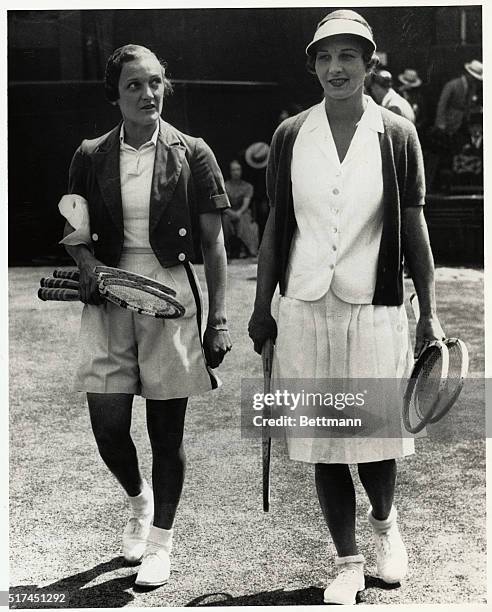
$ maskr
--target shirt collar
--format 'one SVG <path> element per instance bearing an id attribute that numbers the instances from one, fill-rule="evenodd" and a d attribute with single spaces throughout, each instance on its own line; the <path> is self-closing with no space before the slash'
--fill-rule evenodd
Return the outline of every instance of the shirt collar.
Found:
<path id="1" fill-rule="evenodd" d="M 160 128 L 159 122 L 150 139 L 150 140 L 143 144 L 140 148 L 147 146 L 150 144 L 156 146 Z M 133 149 L 133 148 L 124 141 L 124 123 L 123 121 L 120 128 L 119 139 L 120 145 L 124 145 Z"/>
<path id="2" fill-rule="evenodd" d="M 366 108 L 357 125 L 362 127 L 371 129 L 377 132 L 384 133 L 384 127 L 380 107 L 370 96 L 364 96 L 364 98 L 367 103 Z M 327 122 L 324 99 L 323 98 L 322 102 L 315 106 L 311 112 L 305 120 L 304 129 L 311 131 L 321 126 L 324 126 Z"/>
<path id="3" fill-rule="evenodd" d="M 360 120 L 359 121 L 358 126 L 371 129 L 377 132 L 384 133 L 384 127 L 381 114 L 381 107 L 369 96 L 365 96 L 367 103 L 366 108 Z"/>

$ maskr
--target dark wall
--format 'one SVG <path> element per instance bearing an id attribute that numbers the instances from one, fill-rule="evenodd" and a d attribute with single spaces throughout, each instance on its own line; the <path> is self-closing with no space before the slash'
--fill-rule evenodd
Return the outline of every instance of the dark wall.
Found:
<path id="1" fill-rule="evenodd" d="M 63 255 L 64 250 L 56 244 L 61 237 L 63 220 L 57 209 L 58 200 L 66 192 L 69 165 L 72 155 L 83 138 L 91 138 L 105 133 L 119 122 L 119 112 L 105 101 L 101 83 L 39 83 L 35 88 L 30 84 L 12 84 L 9 93 L 9 258 L 11 262 L 28 262 L 42 255 Z M 282 102 L 278 88 L 269 86 L 225 86 L 182 84 L 177 83 L 173 96 L 167 101 L 163 113 L 165 119 L 186 133 L 203 137 L 214 151 L 225 175 L 228 169 L 228 162 L 254 141 L 270 139 L 274 128 L 273 113 L 263 109 L 278 109 Z"/>
<path id="2" fill-rule="evenodd" d="M 66 189 L 68 167 L 72 154 L 82 139 L 96 136 L 110 129 L 119 119 L 118 112 L 105 101 L 101 82 L 105 60 L 113 48 L 129 42 L 147 45 L 168 62 L 168 73 L 175 81 L 175 94 L 165 105 L 164 118 L 186 132 L 204 138 L 212 146 L 224 171 L 229 160 L 255 140 L 270 140 L 280 110 L 293 101 L 306 107 L 321 99 L 320 85 L 305 70 L 304 48 L 311 38 L 316 24 L 328 11 L 323 8 L 259 9 L 177 9 L 54 11 L 8 11 L 9 77 L 9 193 L 10 261 L 30 260 L 41 254 L 58 254 L 63 252 L 57 245 L 63 223 L 55 205 Z M 459 43 L 461 7 L 365 7 L 360 10 L 372 26 L 379 50 L 387 54 L 389 69 L 396 75 L 406 67 L 416 68 L 425 81 L 432 116 L 442 84 L 461 71 L 464 62 L 474 58 L 481 59 L 481 7 L 466 7 L 468 44 Z M 205 80 L 220 82 L 207 84 L 192 82 Z"/>

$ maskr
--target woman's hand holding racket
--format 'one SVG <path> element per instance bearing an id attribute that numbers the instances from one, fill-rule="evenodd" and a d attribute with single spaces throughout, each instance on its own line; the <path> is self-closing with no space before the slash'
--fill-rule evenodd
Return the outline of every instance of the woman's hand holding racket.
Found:
<path id="1" fill-rule="evenodd" d="M 428 343 L 438 340 L 441 341 L 445 339 L 445 334 L 437 317 L 430 315 L 421 315 L 417 318 L 416 337 L 414 356 L 416 359 Z"/>
<path id="2" fill-rule="evenodd" d="M 79 290 L 80 300 L 84 303 L 95 305 L 103 304 L 104 300 L 100 293 L 98 284 L 99 282 L 99 276 L 94 270 L 99 266 L 103 266 L 104 264 L 98 260 L 89 251 L 78 261 L 79 275 Z"/>
<path id="3" fill-rule="evenodd" d="M 218 367 L 222 362 L 226 353 L 230 351 L 232 347 L 231 339 L 227 327 L 222 325 L 218 326 L 207 325 L 204 335 L 203 342 L 203 346 L 207 365 L 212 368 Z"/>
<path id="4" fill-rule="evenodd" d="M 464 384 L 468 371 L 468 352 L 465 344 L 457 338 L 445 338 L 440 325 L 436 320 L 420 316 L 418 301 L 414 294 L 410 300 L 415 317 L 418 322 L 417 329 L 419 335 L 419 324 L 422 349 L 418 353 L 416 348 L 416 362 L 408 382 L 403 405 L 403 418 L 406 429 L 413 434 L 422 430 L 428 423 L 432 424 L 438 422 L 450 409 L 456 401 Z M 438 336 L 442 333 L 441 337 L 435 340 L 429 339 L 430 333 Z"/>
<path id="5" fill-rule="evenodd" d="M 254 344 L 254 348 L 255 352 L 261 355 L 263 346 L 267 340 L 271 340 L 275 342 L 277 335 L 277 325 L 275 320 L 270 313 L 270 308 L 266 309 L 262 309 L 255 307 L 255 308 L 249 322 L 248 327 L 249 335 Z"/>
<path id="6" fill-rule="evenodd" d="M 77 270 L 55 270 L 52 278 L 41 278 L 41 287 L 38 292 L 38 297 L 43 300 L 70 301 L 81 300 L 83 296 L 89 303 L 96 304 L 98 299 L 108 301 L 120 307 L 142 314 L 156 318 L 179 318 L 185 314 L 185 309 L 176 298 L 176 292 L 172 289 L 154 279 L 121 269 L 98 265 L 90 272 L 85 270 L 85 284 L 82 291 L 79 284 L 81 273 Z M 92 275 L 96 276 L 97 296 L 93 290 Z"/>
<path id="7" fill-rule="evenodd" d="M 410 297 L 410 301 L 415 318 L 417 322 L 416 333 L 416 338 L 414 354 L 416 360 L 426 346 L 426 345 L 434 341 L 443 341 L 446 337 L 437 316 L 431 314 L 427 315 L 421 314 L 419 309 L 418 300 L 415 294 Z"/>

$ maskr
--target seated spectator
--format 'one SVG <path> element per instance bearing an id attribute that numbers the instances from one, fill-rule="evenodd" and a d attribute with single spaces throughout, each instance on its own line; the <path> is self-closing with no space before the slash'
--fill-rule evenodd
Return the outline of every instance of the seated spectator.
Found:
<path id="1" fill-rule="evenodd" d="M 453 187 L 458 187 L 463 189 L 468 188 L 475 190 L 480 190 L 483 186 L 483 118 L 482 114 L 478 112 L 470 116 L 466 132 L 463 136 L 459 152 L 453 156 L 452 170 L 453 172 Z"/>
<path id="2" fill-rule="evenodd" d="M 244 173 L 246 180 L 252 184 L 254 189 L 254 194 L 251 207 L 252 216 L 258 225 L 258 240 L 260 244 L 269 211 L 266 190 L 266 168 L 268 160 L 269 150 L 269 145 L 264 142 L 255 142 L 248 147 L 244 153 L 244 160 L 245 162 Z"/>
<path id="3" fill-rule="evenodd" d="M 223 228 L 227 254 L 230 259 L 242 257 L 257 256 L 258 244 L 258 226 L 252 219 L 250 206 L 254 191 L 253 186 L 242 179 L 242 166 L 236 159 L 230 162 L 230 179 L 225 182 L 225 187 L 231 205 L 231 209 L 224 210 L 222 217 Z"/>
<path id="4" fill-rule="evenodd" d="M 372 74 L 368 83 L 368 90 L 375 101 L 383 107 L 388 109 L 397 114 L 403 116 L 415 124 L 415 114 L 409 102 L 406 100 L 393 89 L 393 81 L 391 73 L 386 70 L 381 70 Z"/>

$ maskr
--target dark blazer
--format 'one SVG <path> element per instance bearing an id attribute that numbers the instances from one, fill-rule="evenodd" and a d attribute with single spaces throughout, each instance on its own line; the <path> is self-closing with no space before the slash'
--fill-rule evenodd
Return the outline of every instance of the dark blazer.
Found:
<path id="1" fill-rule="evenodd" d="M 208 212 L 219 211 L 229 206 L 222 175 L 212 151 L 202 139 L 185 135 L 169 124 L 160 119 L 160 128 L 157 141 L 150 199 L 149 240 L 154 253 L 163 267 L 170 267 L 186 261 L 195 261 L 200 245 L 199 215 Z M 121 256 L 123 245 L 123 218 L 120 177 L 120 125 L 101 137 L 91 140 L 84 140 L 75 153 L 69 170 L 69 193 L 81 195 L 88 201 L 92 241 L 95 256 L 108 266 L 117 266 Z"/>
<path id="2" fill-rule="evenodd" d="M 379 135 L 382 160 L 383 178 L 383 224 L 380 248 L 378 258 L 376 284 L 372 304 L 392 306 L 403 304 L 403 254 L 401 232 L 401 209 L 410 206 L 422 206 L 425 202 L 425 183 L 422 153 L 415 127 L 411 122 L 382 107 L 380 108 L 385 132 Z M 274 208 L 275 230 L 275 257 L 277 262 L 279 289 L 282 296 L 285 292 L 286 274 L 292 240 L 297 226 L 294 211 L 291 178 L 291 164 L 293 148 L 298 132 L 312 108 L 284 121 L 277 129 L 272 140 L 267 171 L 267 189 L 270 205 Z"/>
<path id="3" fill-rule="evenodd" d="M 446 131 L 450 134 L 455 134 L 462 125 L 467 113 L 470 109 L 471 101 L 471 88 L 465 76 L 461 76 L 450 81 L 445 84 L 439 98 L 436 114 L 435 125 L 438 126 L 444 125 Z"/>

